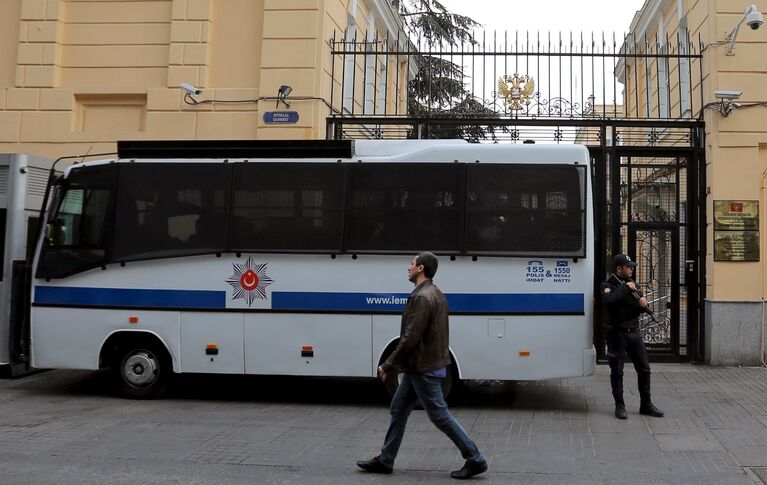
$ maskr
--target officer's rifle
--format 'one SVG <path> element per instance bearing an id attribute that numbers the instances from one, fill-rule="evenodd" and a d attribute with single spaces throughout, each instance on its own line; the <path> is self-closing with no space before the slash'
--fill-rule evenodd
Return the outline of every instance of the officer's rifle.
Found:
<path id="1" fill-rule="evenodd" d="M 654 313 L 648 306 L 644 307 L 640 307 L 650 318 L 656 325 L 660 325 L 660 322 L 655 318 Z M 631 288 L 628 288 L 629 292 L 634 298 L 638 305 L 641 298 L 637 291 L 631 290 Z M 611 277 L 618 281 L 620 285 L 627 285 L 626 281 L 616 275 L 612 272 Z"/>

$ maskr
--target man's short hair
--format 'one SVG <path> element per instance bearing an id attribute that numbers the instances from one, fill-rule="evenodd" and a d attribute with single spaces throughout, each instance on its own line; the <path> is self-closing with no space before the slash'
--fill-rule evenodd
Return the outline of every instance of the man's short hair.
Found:
<path id="1" fill-rule="evenodd" d="M 438 259 L 433 253 L 429 252 L 421 252 L 416 258 L 416 266 L 424 265 L 424 273 L 427 278 L 433 278 L 437 271 L 438 265 Z"/>

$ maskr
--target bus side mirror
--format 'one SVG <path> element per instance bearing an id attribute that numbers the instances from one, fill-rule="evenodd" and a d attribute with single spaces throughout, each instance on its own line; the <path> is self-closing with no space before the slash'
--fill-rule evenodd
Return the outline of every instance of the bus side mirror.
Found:
<path id="1" fill-rule="evenodd" d="M 55 219 L 48 222 L 45 227 L 45 240 L 48 245 L 54 245 L 61 242 L 56 240 L 61 238 L 62 234 L 63 227 L 63 221 L 60 219 Z"/>

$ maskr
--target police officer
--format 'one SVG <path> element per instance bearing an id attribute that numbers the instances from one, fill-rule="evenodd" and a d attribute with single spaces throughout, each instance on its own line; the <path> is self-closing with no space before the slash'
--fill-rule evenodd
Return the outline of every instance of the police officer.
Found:
<path id="1" fill-rule="evenodd" d="M 613 259 L 613 273 L 600 286 L 600 298 L 603 310 L 603 320 L 607 341 L 608 350 L 607 355 L 611 373 L 610 377 L 613 396 L 615 401 L 615 416 L 619 419 L 628 419 L 623 396 L 623 368 L 626 355 L 630 357 L 638 375 L 638 388 L 640 396 L 640 414 L 663 418 L 664 413 L 651 402 L 650 381 L 651 373 L 647 353 L 642 336 L 639 331 L 639 315 L 647 309 L 649 304 L 632 278 L 636 263 L 624 254 L 617 254 Z"/>

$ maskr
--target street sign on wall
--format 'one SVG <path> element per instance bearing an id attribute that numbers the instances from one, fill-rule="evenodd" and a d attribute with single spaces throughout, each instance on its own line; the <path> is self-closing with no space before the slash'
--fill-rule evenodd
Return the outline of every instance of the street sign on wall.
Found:
<path id="1" fill-rule="evenodd" d="M 266 111 L 263 116 L 264 122 L 268 124 L 294 124 L 298 122 L 299 116 L 298 112 L 294 111 Z"/>

